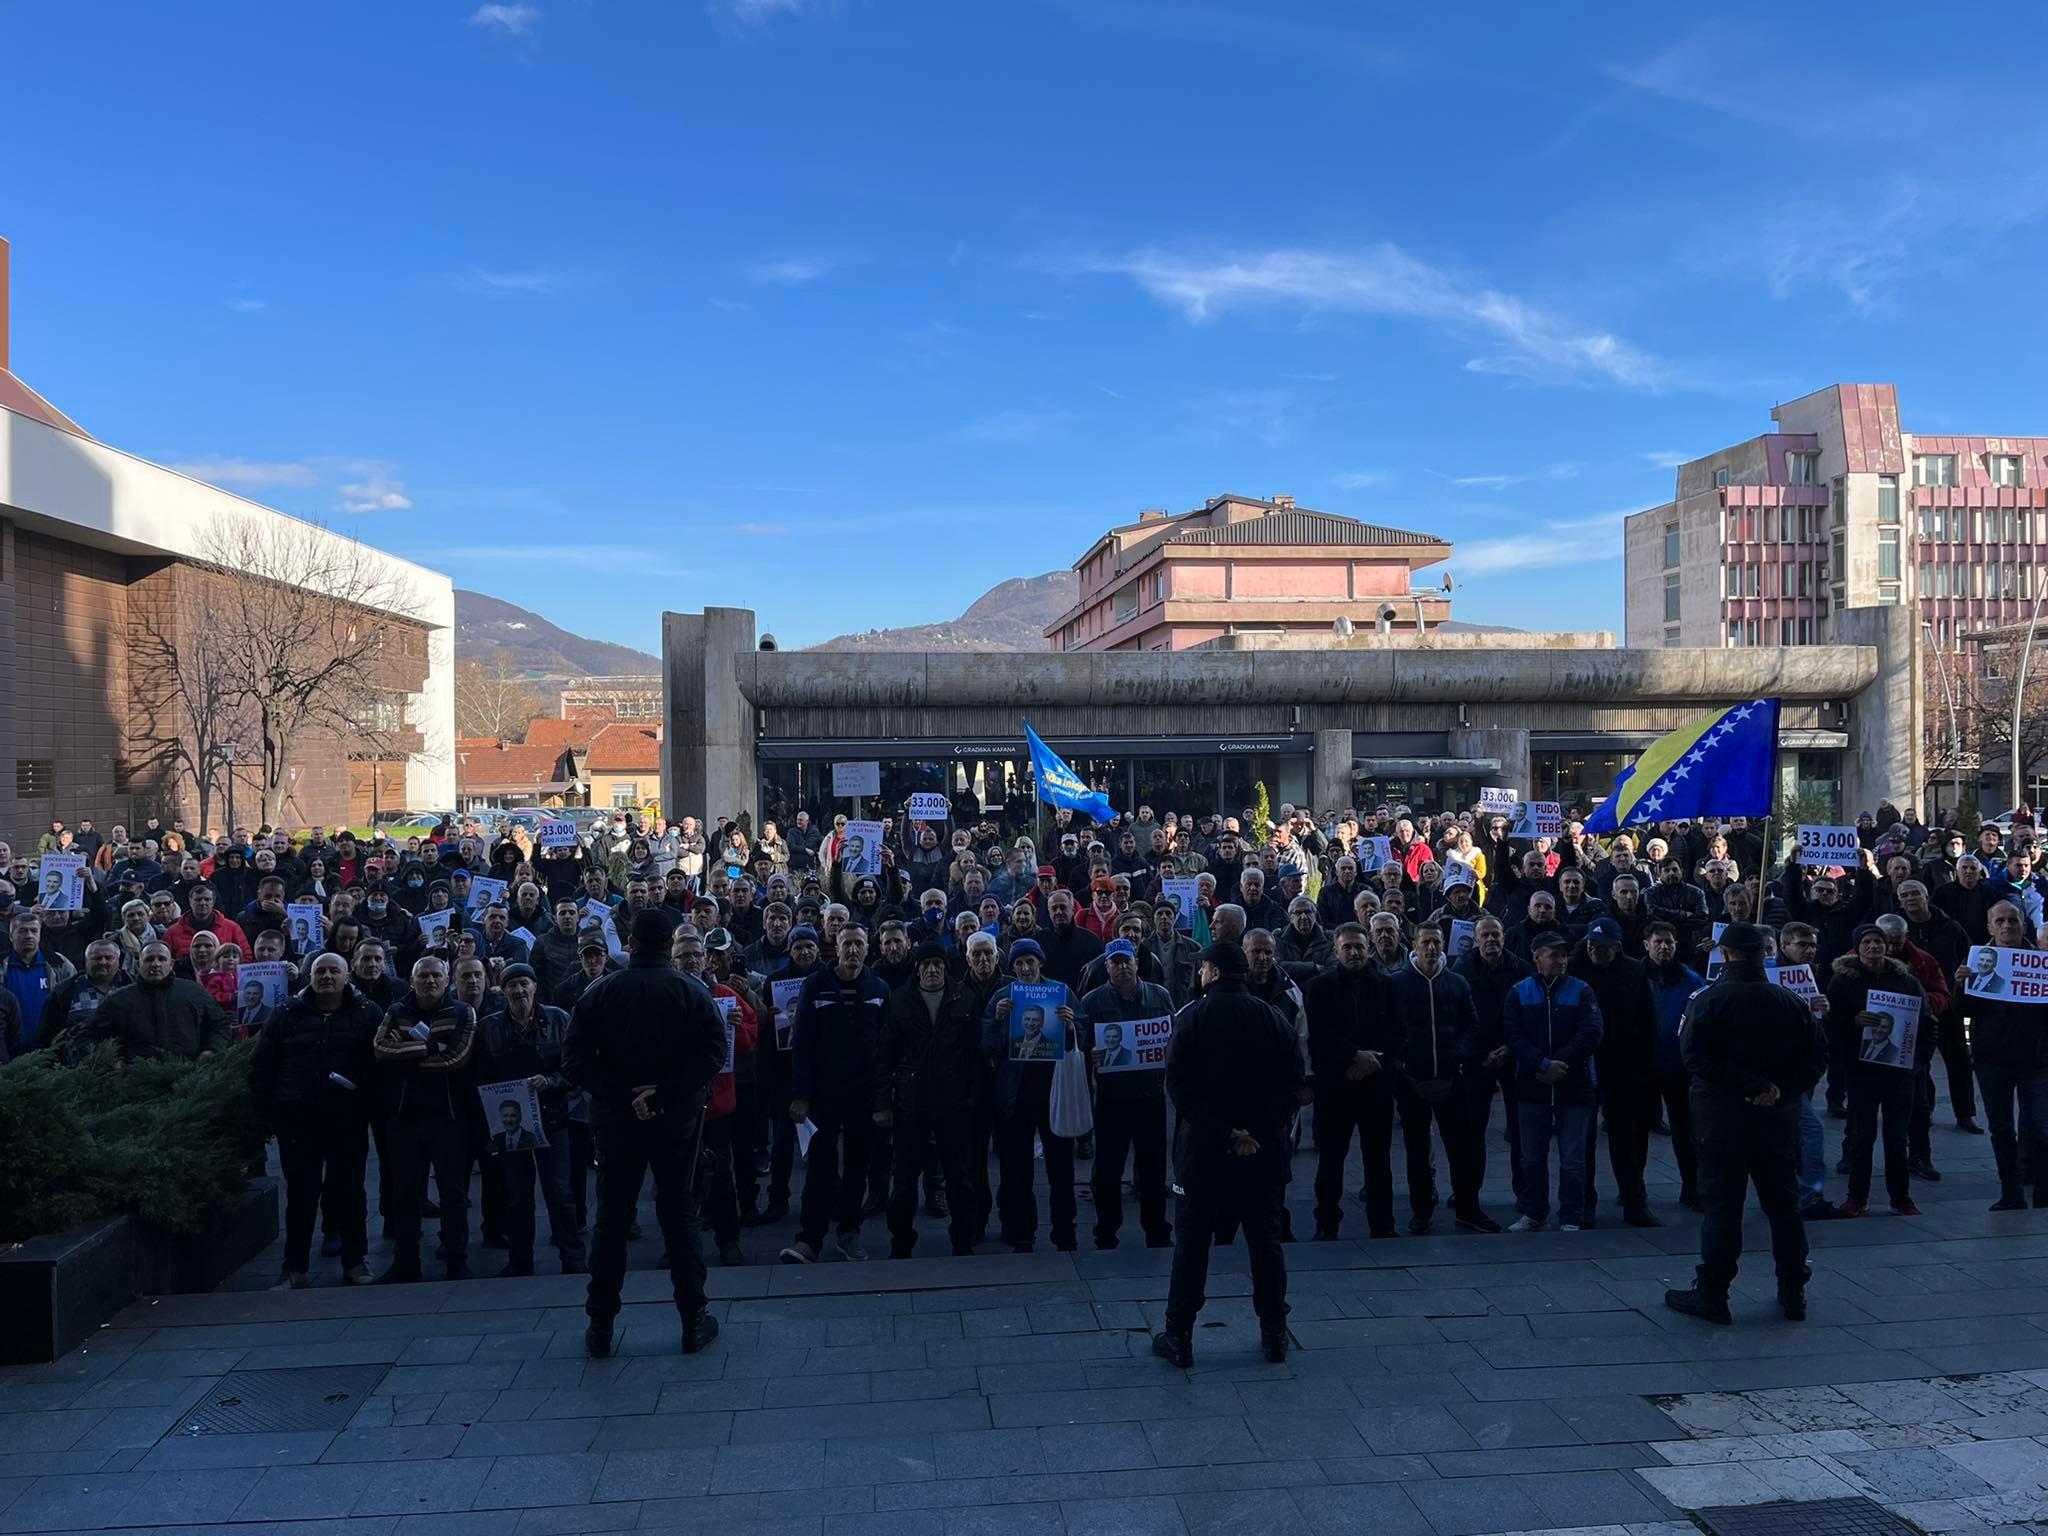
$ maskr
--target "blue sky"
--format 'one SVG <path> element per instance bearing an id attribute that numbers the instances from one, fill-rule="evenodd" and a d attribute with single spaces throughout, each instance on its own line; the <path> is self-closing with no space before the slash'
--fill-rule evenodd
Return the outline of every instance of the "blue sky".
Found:
<path id="1" fill-rule="evenodd" d="M 656 649 L 660 609 L 743 602 L 789 645 L 852 629 L 949 618 L 994 581 L 1068 564 L 1102 528 L 1150 505 L 1183 510 L 1220 491 L 1265 494 L 1452 538 L 1460 617 L 1532 627 L 1622 627 L 1618 515 L 1669 495 L 1671 462 L 1767 429 L 1771 402 L 1841 379 L 1897 381 L 1909 431 L 2048 432 L 2040 386 L 2048 169 L 2034 103 L 2043 14 L 2034 8 L 1776 7 L 1645 20 L 1642 7 L 1424 7 L 1280 0 L 549 0 L 183 7 L 79 2 L 0 9 L 12 151 L 0 163 L 0 232 L 14 240 L 15 370 L 107 441 L 359 534 L 587 634 Z"/>

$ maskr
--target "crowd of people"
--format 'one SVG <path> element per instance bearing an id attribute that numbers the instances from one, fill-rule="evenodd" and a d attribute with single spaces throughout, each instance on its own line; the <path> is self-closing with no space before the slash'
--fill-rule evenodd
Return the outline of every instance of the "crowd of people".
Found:
<path id="1" fill-rule="evenodd" d="M 1653 1136 L 1669 1134 L 1682 1205 L 1705 1214 L 1700 1283 L 1672 1304 L 1724 1322 L 1749 1184 L 1771 1215 L 1786 1313 L 1804 1316 L 1804 1221 L 1864 1214 L 1881 1145 L 1890 1210 L 1917 1216 L 1912 1187 L 1939 1179 L 1930 1133 L 1943 1085 L 1957 1127 L 1991 1132 L 2003 1210 L 2048 1205 L 2048 1015 L 1965 986 L 1972 946 L 2044 947 L 2045 851 L 2028 812 L 1966 834 L 1882 806 L 1860 819 L 1854 860 L 1818 868 L 1744 818 L 1663 823 L 1595 840 L 1573 819 L 1556 838 L 1515 838 L 1505 817 L 1381 807 L 1314 813 L 1284 804 L 1271 819 L 1136 810 L 1105 826 L 1047 808 L 1041 821 L 883 819 L 879 868 L 847 824 L 602 820 L 571 843 L 451 821 L 401 844 L 340 833 L 53 825 L 32 847 L 0 844 L 0 1062 L 34 1051 L 94 1071 L 144 1056 L 204 1057 L 250 1038 L 251 1163 L 273 1138 L 287 1194 L 282 1285 L 312 1284 L 316 1228 L 346 1283 L 420 1280 L 427 1219 L 446 1275 L 468 1276 L 473 1236 L 513 1275 L 534 1274 L 539 1210 L 562 1272 L 591 1274 L 591 1352 L 607 1352 L 642 1182 L 649 1171 L 688 1349 L 710 1341 L 699 1224 L 724 1264 L 744 1263 L 743 1231 L 776 1228 L 784 1263 L 864 1259 L 872 1221 L 897 1259 L 917 1250 L 920 1209 L 962 1256 L 990 1241 L 1029 1253 L 1045 1228 L 1054 1249 L 1097 1247 L 1133 1240 L 1177 1250 L 1162 1355 L 1187 1358 L 1211 1242 L 1245 1238 L 1268 1354 L 1286 1352 L 1283 1245 L 1297 1237 L 1286 1194 L 1302 1143 L 1313 1168 L 1310 1241 L 1339 1237 L 1355 1140 L 1365 1229 L 1374 1240 L 1435 1231 L 1441 1205 L 1462 1234 L 1590 1229 L 1608 1200 L 1626 1225 L 1663 1225 L 1645 1178 Z M 1882 1017 L 1871 994 L 1918 998 L 1922 1022 L 1907 1062 L 1865 1049 Z M 83 855 L 83 898 L 61 902 L 39 865 L 47 855 Z M 368 1265 L 373 1145 L 377 1211 L 393 1247 L 381 1276 Z M 1514 1211 L 1484 1204 L 1489 1158 L 1505 1156 Z M 1405 1223 L 1396 1213 L 1395 1128 L 1406 1173 Z"/>

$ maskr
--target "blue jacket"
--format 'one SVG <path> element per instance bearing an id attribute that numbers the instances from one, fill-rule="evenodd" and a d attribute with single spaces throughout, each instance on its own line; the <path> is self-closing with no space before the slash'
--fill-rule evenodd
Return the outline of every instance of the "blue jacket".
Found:
<path id="1" fill-rule="evenodd" d="M 1526 1102 L 1559 1106 L 1579 1105 L 1591 1107 L 1596 1101 L 1595 1056 L 1603 1035 L 1603 1023 L 1594 989 L 1577 977 L 1566 975 L 1547 981 L 1539 975 L 1530 975 L 1509 991 L 1502 1004 L 1503 1034 L 1515 1061 L 1518 1098 Z M 1554 1085 L 1540 1082 L 1536 1075 L 1554 1061 L 1567 1064 L 1569 1073 Z"/>
<path id="2" fill-rule="evenodd" d="M 1668 971 L 1660 972 L 1654 964 L 1645 962 L 1648 979 L 1656 1004 L 1658 1020 L 1658 1034 L 1655 1059 L 1656 1070 L 1661 1074 L 1674 1074 L 1683 1070 L 1679 1038 L 1680 1027 L 1688 1000 L 1706 984 L 1701 976 L 1681 962 L 1674 962 Z"/>

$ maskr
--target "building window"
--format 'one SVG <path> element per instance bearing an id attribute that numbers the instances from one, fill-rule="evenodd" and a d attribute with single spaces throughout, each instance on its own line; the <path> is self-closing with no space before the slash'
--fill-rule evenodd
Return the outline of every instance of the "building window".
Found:
<path id="1" fill-rule="evenodd" d="M 1667 623 L 1679 620 L 1681 616 L 1680 575 L 1674 573 L 1666 576 L 1664 582 L 1664 618 Z"/>
<path id="2" fill-rule="evenodd" d="M 37 759 L 16 759 L 16 798 L 21 799 L 46 799 L 54 796 L 55 788 L 54 765 L 53 760 Z"/>
<path id="3" fill-rule="evenodd" d="M 2016 455 L 1993 455 L 1990 464 L 1993 484 L 2003 487 L 2018 487 L 2024 484 L 2023 459 Z"/>
<path id="4" fill-rule="evenodd" d="M 1878 537 L 1878 575 L 1880 579 L 1898 579 L 1901 573 L 1900 564 L 1900 532 L 1896 527 L 1880 529 Z"/>
<path id="5" fill-rule="evenodd" d="M 1879 582 L 1878 587 L 1878 601 L 1880 605 L 1898 606 L 1902 599 L 1900 583 L 1895 582 Z"/>
<path id="6" fill-rule="evenodd" d="M 1830 494 L 1831 516 L 1831 526 L 1838 529 L 1846 526 L 1846 489 L 1844 479 L 1838 478 L 1832 482 Z"/>
<path id="7" fill-rule="evenodd" d="M 1663 648 L 1677 648 L 1680 644 L 1680 630 L 1675 627 L 1667 627 L 1663 632 Z"/>
<path id="8" fill-rule="evenodd" d="M 1728 487 L 1731 477 L 1730 472 L 1726 467 L 1715 469 L 1713 483 L 1716 488 Z"/>
<path id="9" fill-rule="evenodd" d="M 619 809 L 637 806 L 640 802 L 639 790 L 637 781 L 619 781 L 615 780 L 612 785 L 611 804 L 613 808 Z"/>
<path id="10" fill-rule="evenodd" d="M 1914 485 L 1919 486 L 1953 486 L 1957 483 L 1956 472 L 1956 456 L 1951 454 L 1914 455 L 1913 464 Z"/>
<path id="11" fill-rule="evenodd" d="M 1809 617 L 1803 617 L 1798 620 L 1798 643 L 1802 645 L 1812 644 L 1814 639 L 1813 620 Z"/>
<path id="12" fill-rule="evenodd" d="M 1812 485 L 1818 483 L 1819 454 L 1812 452 L 1787 454 L 1786 463 L 1788 482 L 1795 485 Z"/>
<path id="13" fill-rule="evenodd" d="M 1880 475 L 1878 483 L 1878 522 L 1888 524 L 1897 524 L 1900 520 L 1899 481 L 1897 475 Z"/>
<path id="14" fill-rule="evenodd" d="M 1795 644 L 1795 621 L 1790 618 L 1780 619 L 1779 632 L 1779 645 L 1788 647 Z"/>
<path id="15" fill-rule="evenodd" d="M 1135 616 L 1138 608 L 1138 591 L 1135 583 L 1129 583 L 1117 590 L 1113 603 L 1114 611 L 1113 624 L 1120 624 Z"/>
<path id="16" fill-rule="evenodd" d="M 1797 596 L 1804 598 L 1812 598 L 1814 585 L 1813 579 L 1814 565 L 1809 561 L 1800 561 L 1798 565 Z"/>
<path id="17" fill-rule="evenodd" d="M 1680 532 L 1677 524 L 1665 526 L 1663 534 L 1663 567 L 1669 569 L 1678 566 L 1680 562 Z"/>
<path id="18" fill-rule="evenodd" d="M 1742 625 L 1741 620 L 1731 620 L 1728 625 L 1727 646 L 1734 647 L 1741 645 Z"/>

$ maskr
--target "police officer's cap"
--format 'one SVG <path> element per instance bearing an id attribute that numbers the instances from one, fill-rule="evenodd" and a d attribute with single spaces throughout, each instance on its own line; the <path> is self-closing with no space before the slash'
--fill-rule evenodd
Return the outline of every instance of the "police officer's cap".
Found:
<path id="1" fill-rule="evenodd" d="M 1222 976 L 1248 976 L 1249 965 L 1244 950 L 1238 943 L 1226 940 L 1213 943 L 1201 954 L 1202 961 L 1214 966 Z"/>
<path id="2" fill-rule="evenodd" d="M 1721 947 L 1727 953 L 1745 955 L 1760 955 L 1764 949 L 1764 931 L 1756 925 L 1743 922 L 1733 922 L 1724 928 L 1719 941 Z"/>

